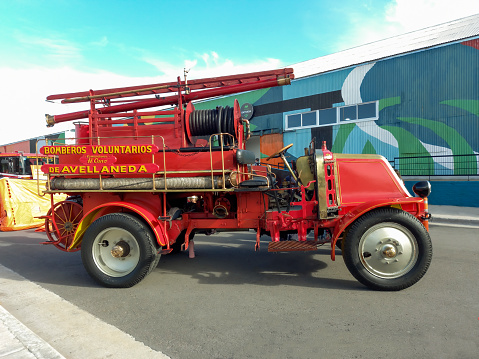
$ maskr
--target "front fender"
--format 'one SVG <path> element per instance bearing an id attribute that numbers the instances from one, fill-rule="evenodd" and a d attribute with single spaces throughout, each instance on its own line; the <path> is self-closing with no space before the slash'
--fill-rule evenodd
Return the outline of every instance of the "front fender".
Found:
<path id="1" fill-rule="evenodd" d="M 92 209 L 83 217 L 76 230 L 73 241 L 68 250 L 76 249 L 81 243 L 83 236 L 87 229 L 96 217 L 100 211 L 116 208 L 121 208 L 126 209 L 137 214 L 143 218 L 150 227 L 154 234 L 159 245 L 163 246 L 167 244 L 166 230 L 156 217 L 152 214 L 150 210 L 141 205 L 130 202 L 123 201 L 119 202 L 110 202 L 102 204 Z"/>
<path id="2" fill-rule="evenodd" d="M 409 197 L 407 198 L 396 199 L 388 201 L 380 200 L 367 202 L 360 205 L 351 210 L 347 213 L 336 223 L 331 243 L 332 248 L 331 255 L 331 259 L 335 261 L 335 246 L 339 237 L 353 222 L 364 214 L 374 209 L 382 207 L 397 207 L 406 210 L 402 207 L 408 207 L 408 209 L 415 207 L 413 211 L 419 215 L 424 211 L 424 199 L 417 197 Z"/>

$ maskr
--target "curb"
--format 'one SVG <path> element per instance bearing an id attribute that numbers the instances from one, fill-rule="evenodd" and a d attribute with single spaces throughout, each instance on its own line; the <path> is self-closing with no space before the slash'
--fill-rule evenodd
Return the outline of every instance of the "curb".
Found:
<path id="1" fill-rule="evenodd" d="M 429 211 L 432 216 L 430 220 L 431 225 L 455 226 L 478 227 L 479 225 L 479 207 L 464 207 L 448 205 L 429 205 Z"/>
<path id="2" fill-rule="evenodd" d="M 88 312 L 83 310 L 54 293 L 27 279 L 0 264 L 0 287 L 1 301 L 0 307 L 8 308 L 9 313 L 5 310 L 0 311 L 0 359 L 63 359 L 67 358 L 76 359 L 92 358 L 139 359 L 171 359 L 160 351 L 154 350 L 118 328 L 101 320 Z M 13 349 L 15 353 L 2 356 L 2 351 L 10 353 Z M 11 321 L 13 315 L 15 320 Z"/>
<path id="3" fill-rule="evenodd" d="M 445 225 L 464 226 L 479 227 L 479 218 L 463 217 L 447 215 L 433 214 L 428 222 L 432 225 L 440 225 L 447 226 Z"/>
<path id="4" fill-rule="evenodd" d="M 0 348 L 0 358 L 19 358 L 52 359 L 66 359 L 62 355 L 42 339 L 25 326 L 0 305 L 0 331 L 2 334 L 2 344 Z"/>

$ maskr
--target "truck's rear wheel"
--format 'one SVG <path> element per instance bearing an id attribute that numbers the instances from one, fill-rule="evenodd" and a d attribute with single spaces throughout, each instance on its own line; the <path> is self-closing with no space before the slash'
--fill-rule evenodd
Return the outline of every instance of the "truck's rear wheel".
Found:
<path id="1" fill-rule="evenodd" d="M 395 208 L 381 208 L 370 212 L 361 217 L 351 226 L 343 245 L 343 257 L 346 265 L 353 276 L 363 284 L 373 289 L 395 291 L 409 287 L 421 279 L 429 267 L 432 257 L 432 245 L 428 232 L 420 222 L 411 214 Z"/>
<path id="2" fill-rule="evenodd" d="M 112 213 L 101 217 L 92 223 L 86 232 L 82 241 L 81 252 L 83 264 L 91 277 L 104 286 L 122 288 L 131 287 L 139 282 L 156 267 L 161 256 L 156 248 L 152 231 L 141 220 L 129 214 L 121 213 Z"/>

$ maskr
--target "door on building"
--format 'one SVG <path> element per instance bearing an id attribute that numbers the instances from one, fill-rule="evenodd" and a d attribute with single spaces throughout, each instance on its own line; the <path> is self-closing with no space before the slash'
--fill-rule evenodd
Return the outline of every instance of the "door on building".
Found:
<path id="1" fill-rule="evenodd" d="M 284 147 L 283 140 L 283 134 L 269 134 L 261 136 L 260 141 L 261 163 L 264 164 L 270 164 L 275 167 L 279 166 L 281 169 L 283 166 L 283 162 L 281 158 L 275 158 L 268 161 L 265 160 L 267 157 L 277 152 Z"/>

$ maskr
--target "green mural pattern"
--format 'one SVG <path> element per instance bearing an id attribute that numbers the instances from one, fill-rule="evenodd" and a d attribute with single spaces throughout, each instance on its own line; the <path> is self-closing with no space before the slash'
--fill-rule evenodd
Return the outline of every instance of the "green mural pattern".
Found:
<path id="1" fill-rule="evenodd" d="M 399 167 L 402 175 L 413 175 L 419 172 L 423 174 L 434 175 L 434 162 L 426 148 L 422 144 L 413 134 L 401 127 L 389 126 L 381 126 L 381 128 L 391 133 L 397 141 L 399 149 Z M 428 156 L 420 159 L 410 157 L 416 157 L 418 156 Z"/>
<path id="2" fill-rule="evenodd" d="M 474 151 L 465 139 L 452 127 L 438 121 L 434 121 L 420 118 L 399 118 L 400 120 L 425 127 L 433 131 L 440 137 L 445 140 L 451 150 L 453 155 L 474 155 Z M 471 170 L 470 166 L 473 166 L 472 171 L 477 173 L 477 162 L 470 163 L 470 160 L 466 157 L 454 157 L 454 175 L 460 175 L 470 173 Z"/>
<path id="3" fill-rule="evenodd" d="M 365 145 L 363 149 L 362 154 L 376 154 L 376 151 L 374 147 L 370 141 L 368 140 Z"/>
<path id="4" fill-rule="evenodd" d="M 262 89 L 248 92 L 244 93 L 236 94 L 234 96 L 230 96 L 222 97 L 217 99 L 200 102 L 194 103 L 195 109 L 201 110 L 204 109 L 214 109 L 218 106 L 224 107 L 228 106 L 232 107 L 234 104 L 234 100 L 237 99 L 240 105 L 244 103 L 249 103 L 253 104 L 257 101 L 263 96 L 265 95 L 269 88 L 265 88 L 267 89 Z"/>
<path id="5" fill-rule="evenodd" d="M 400 104 L 401 102 L 401 97 L 399 96 L 395 96 L 397 97 L 392 97 L 379 100 L 378 109 L 379 112 L 385 108 L 388 107 Z"/>
<path id="6" fill-rule="evenodd" d="M 444 101 L 440 102 L 441 104 L 448 105 L 453 107 L 460 108 L 468 112 L 477 116 L 479 116 L 479 100 L 446 100 L 448 101 Z"/>
<path id="7" fill-rule="evenodd" d="M 337 126 L 339 127 L 336 137 L 334 139 L 332 148 L 332 152 L 342 153 L 346 142 L 353 129 L 357 126 L 353 123 L 349 124 L 345 124 Z"/>

